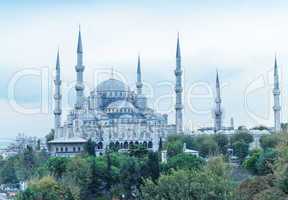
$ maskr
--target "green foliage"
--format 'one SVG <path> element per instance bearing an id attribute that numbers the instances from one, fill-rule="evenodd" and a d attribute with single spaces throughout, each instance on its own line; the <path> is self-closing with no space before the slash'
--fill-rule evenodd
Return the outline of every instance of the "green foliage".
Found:
<path id="1" fill-rule="evenodd" d="M 55 140 L 54 139 L 55 133 L 54 129 L 50 129 L 52 130 L 45 136 L 47 144 L 49 141 Z"/>
<path id="2" fill-rule="evenodd" d="M 95 150 L 96 144 L 93 140 L 92 142 L 92 138 L 91 140 L 90 138 L 84 146 L 84 151 L 90 156 L 95 156 Z"/>
<path id="3" fill-rule="evenodd" d="M 233 152 L 234 150 L 234 155 L 236 155 L 239 159 L 241 163 L 245 160 L 246 157 L 249 153 L 249 144 L 244 141 L 245 140 L 239 140 L 241 141 L 237 141 L 232 144 Z"/>
<path id="4" fill-rule="evenodd" d="M 18 177 L 17 179 L 14 163 L 12 158 L 11 158 L 4 162 L 0 169 L 0 184 L 17 184 L 18 182 Z"/>
<path id="5" fill-rule="evenodd" d="M 133 196 L 138 193 L 138 190 L 140 186 L 141 180 L 141 167 L 139 163 L 135 158 L 131 158 L 126 162 L 124 164 L 121 168 L 120 173 L 120 182 L 123 187 L 124 191 L 124 195 L 125 195 L 127 199 L 133 199 Z"/>
<path id="6" fill-rule="evenodd" d="M 231 145 L 232 144 L 236 142 L 244 141 L 247 144 L 249 144 L 253 142 L 254 140 L 253 136 L 248 132 L 250 131 L 244 130 L 236 130 L 238 131 L 234 134 L 232 136 L 230 140 Z"/>
<path id="7" fill-rule="evenodd" d="M 160 174 L 160 168 L 158 152 L 149 152 L 148 156 L 148 160 L 147 161 L 143 167 L 142 170 L 142 174 L 145 178 L 150 177 L 154 182 L 159 178 Z"/>
<path id="8" fill-rule="evenodd" d="M 183 152 L 183 138 L 180 136 L 172 135 L 167 138 L 166 147 L 167 151 L 167 155 L 168 157 L 172 157 Z"/>
<path id="9" fill-rule="evenodd" d="M 196 138 L 196 142 L 198 146 L 196 150 L 198 150 L 200 155 L 200 156 L 205 157 L 212 156 L 217 154 L 218 146 L 216 142 L 213 138 L 212 136 L 208 135 L 201 135 Z"/>
<path id="10" fill-rule="evenodd" d="M 220 154 L 221 152 L 224 155 L 226 155 L 229 142 L 229 140 L 227 136 L 228 135 L 221 134 L 222 133 L 218 134 L 215 134 L 213 137 L 214 141 L 217 143 Z"/>
<path id="11" fill-rule="evenodd" d="M 204 166 L 205 162 L 204 160 L 193 155 L 190 155 L 182 153 L 168 159 L 167 164 L 164 164 L 163 167 L 162 166 L 164 172 L 167 172 L 171 170 L 188 169 L 193 170 L 191 169 L 199 170 Z"/>
<path id="12" fill-rule="evenodd" d="M 226 200 L 233 199 L 233 185 L 226 178 L 219 176 L 208 170 L 203 171 L 185 170 L 179 170 L 173 172 L 170 174 L 161 176 L 156 184 L 149 180 L 145 180 L 144 186 L 141 187 L 142 195 L 141 199 L 146 200 L 180 199 L 183 200 L 211 200 L 209 199 Z"/>
<path id="13" fill-rule="evenodd" d="M 272 188 L 275 184 L 275 177 L 271 175 L 269 176 L 257 176 L 242 182 L 239 186 L 236 191 L 236 195 L 235 199 L 240 200 L 253 200 L 255 195 L 259 194 L 261 192 Z"/>
<path id="14" fill-rule="evenodd" d="M 207 171 L 209 171 L 216 175 L 220 177 L 223 177 L 227 178 L 230 173 L 230 169 L 229 164 L 225 163 L 223 155 L 218 157 L 213 157 L 209 158 L 206 166 L 205 166 Z"/>
<path id="15" fill-rule="evenodd" d="M 16 198 L 16 200 L 67 200 L 73 200 L 73 198 L 71 198 L 71 192 L 66 188 L 62 185 L 55 181 L 53 177 L 47 177 L 43 178 L 39 180 L 33 181 L 29 184 L 28 188 L 23 192 L 19 193 Z"/>
<path id="16" fill-rule="evenodd" d="M 144 158 L 148 155 L 148 151 L 146 147 L 143 146 L 145 145 L 131 145 L 130 149 L 129 150 L 129 155 L 132 156 L 139 158 Z"/>
<path id="17" fill-rule="evenodd" d="M 66 170 L 67 165 L 68 161 L 68 159 L 67 158 L 59 157 L 51 157 L 47 162 L 47 167 L 51 175 L 58 179 L 62 178 L 63 175 Z"/>
<path id="18" fill-rule="evenodd" d="M 277 152 L 275 150 L 271 149 L 268 149 L 262 153 L 259 157 L 256 163 L 257 174 L 260 175 L 264 175 L 268 174 L 273 173 L 273 165 L 274 163 L 277 159 Z"/>
<path id="19" fill-rule="evenodd" d="M 244 161 L 243 166 L 253 174 L 257 174 L 257 169 L 256 164 L 262 152 L 262 151 L 258 149 L 256 150 L 255 150 L 251 152 L 250 153 L 249 158 L 248 158 Z"/>
<path id="20" fill-rule="evenodd" d="M 249 158 L 247 158 L 243 164 L 244 167 L 249 170 L 252 174 L 257 175 L 265 175 L 273 173 L 273 166 L 277 159 L 277 153 L 275 150 L 271 149 L 267 149 L 266 151 L 262 151 L 258 150 L 251 153 Z"/>
<path id="21" fill-rule="evenodd" d="M 261 148 L 265 149 L 263 150 L 270 148 L 274 148 L 278 145 L 279 141 L 278 134 L 273 134 L 269 135 L 263 135 L 260 139 L 260 144 Z"/>

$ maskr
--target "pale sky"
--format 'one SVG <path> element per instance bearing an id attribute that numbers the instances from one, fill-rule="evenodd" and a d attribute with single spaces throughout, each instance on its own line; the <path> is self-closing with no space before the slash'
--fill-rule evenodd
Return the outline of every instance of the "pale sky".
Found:
<path id="1" fill-rule="evenodd" d="M 68 102 L 73 105 L 73 81 L 75 81 L 76 42 L 79 23 L 81 26 L 86 69 L 84 75 L 88 87 L 92 88 L 108 76 L 95 77 L 95 73 L 105 69 L 108 73 L 113 66 L 116 74 L 120 74 L 131 88 L 135 88 L 137 54 L 141 53 L 142 72 L 143 79 L 147 86 L 145 91 L 149 97 L 149 105 L 162 113 L 169 112 L 169 122 L 174 123 L 173 100 L 173 90 L 177 31 L 180 33 L 182 60 L 184 71 L 184 93 L 185 111 L 184 116 L 186 128 L 195 128 L 212 125 L 212 115 L 215 72 L 218 68 L 222 88 L 221 92 L 224 112 L 224 125 L 229 125 L 230 117 L 234 117 L 236 126 L 243 125 L 250 127 L 262 124 L 269 126 L 273 126 L 272 71 L 276 52 L 280 70 L 282 113 L 282 121 L 287 122 L 287 97 L 288 83 L 286 66 L 288 65 L 288 41 L 286 44 L 288 33 L 288 2 L 279 0 L 272 1 L 248 0 L 230 1 L 226 0 L 184 1 L 161 0 L 156 2 L 151 0 L 145 1 L 99 1 L 78 1 L 74 0 L 59 1 L 53 0 L 42 2 L 29 0 L 0 2 L 0 119 L 1 137 L 14 137 L 19 131 L 29 135 L 44 136 L 53 126 L 51 90 L 57 49 L 60 48 L 63 85 L 64 111 L 68 109 Z M 15 104 L 31 108 L 38 108 L 42 104 L 42 110 L 35 114 L 27 114 L 27 110 L 21 110 L 10 102 L 9 91 L 15 91 Z M 88 88 L 86 94 L 90 93 Z"/>

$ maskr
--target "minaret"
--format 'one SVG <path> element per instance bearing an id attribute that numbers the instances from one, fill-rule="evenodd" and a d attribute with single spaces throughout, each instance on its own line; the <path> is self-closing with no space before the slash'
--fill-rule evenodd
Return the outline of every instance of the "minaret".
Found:
<path id="1" fill-rule="evenodd" d="M 275 132 L 279 132 L 281 130 L 280 115 L 281 108 L 280 103 L 280 94 L 279 81 L 278 70 L 277 59 L 275 55 L 274 73 L 274 90 L 273 88 L 274 104 L 273 108 L 274 112 L 274 126 Z"/>
<path id="2" fill-rule="evenodd" d="M 55 122 L 54 128 L 55 126 L 55 130 L 60 127 L 61 127 L 61 121 L 62 107 L 61 109 L 62 104 L 61 99 L 62 101 L 61 89 L 61 85 L 60 70 L 60 66 L 59 49 L 57 53 L 56 68 L 56 76 L 54 81 L 55 87 L 55 92 L 54 97 L 55 105 L 54 110 Z"/>
<path id="3" fill-rule="evenodd" d="M 85 68 L 85 67 L 83 64 L 83 51 L 82 46 L 81 31 L 79 26 L 78 44 L 77 47 L 77 64 L 75 67 L 75 68 L 77 75 L 77 81 L 75 86 L 76 94 L 76 101 L 75 108 L 77 109 L 81 109 L 82 107 L 84 92 L 83 92 L 85 88 L 83 81 L 83 72 Z"/>
<path id="4" fill-rule="evenodd" d="M 176 68 L 175 72 L 176 82 L 175 88 L 176 98 L 176 106 L 175 104 L 176 118 L 175 120 L 176 124 L 176 133 L 178 134 L 182 134 L 183 132 L 183 116 L 182 112 L 183 108 L 182 101 L 182 94 L 183 90 L 182 85 L 182 78 L 181 59 L 180 45 L 179 38 L 179 32 L 178 34 L 177 41 L 176 60 Z"/>
<path id="5" fill-rule="evenodd" d="M 222 116 L 221 101 L 220 90 L 220 86 L 218 72 L 217 70 L 216 77 L 216 93 L 215 104 L 214 121 L 214 131 L 216 131 L 216 132 L 220 130 L 221 130 L 222 126 Z"/>
<path id="6" fill-rule="evenodd" d="M 141 55 L 138 55 L 138 59 L 137 72 L 137 80 L 136 85 L 137 91 L 137 95 L 142 95 L 142 89 L 143 85 L 142 80 L 141 71 L 140 56 Z"/>

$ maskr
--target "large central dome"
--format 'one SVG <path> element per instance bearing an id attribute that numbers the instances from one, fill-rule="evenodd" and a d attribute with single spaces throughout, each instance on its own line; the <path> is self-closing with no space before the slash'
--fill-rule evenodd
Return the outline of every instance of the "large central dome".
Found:
<path id="1" fill-rule="evenodd" d="M 109 79 L 100 83 L 97 87 L 97 92 L 116 91 L 129 91 L 129 87 L 125 85 L 122 81 L 116 79 L 110 78 L 112 79 Z"/>

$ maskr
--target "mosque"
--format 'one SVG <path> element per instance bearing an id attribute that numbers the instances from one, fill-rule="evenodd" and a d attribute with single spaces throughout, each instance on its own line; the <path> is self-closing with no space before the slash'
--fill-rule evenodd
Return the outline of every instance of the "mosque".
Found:
<path id="1" fill-rule="evenodd" d="M 124 82 L 113 77 L 100 83 L 95 89 L 91 91 L 89 96 L 84 96 L 84 80 L 83 76 L 85 68 L 83 61 L 83 50 L 82 43 L 81 32 L 79 29 L 77 49 L 77 62 L 75 68 L 77 80 L 75 85 L 76 97 L 76 101 L 73 108 L 66 117 L 66 121 L 62 124 L 62 110 L 61 73 L 59 50 L 57 54 L 56 65 L 56 74 L 54 82 L 55 87 L 54 102 L 54 139 L 48 143 L 50 154 L 54 156 L 70 157 L 83 153 L 85 145 L 89 139 L 93 140 L 96 144 L 95 151 L 96 155 L 102 155 L 108 149 L 116 149 L 119 151 L 126 151 L 133 146 L 138 145 L 142 145 L 149 150 L 153 151 L 157 151 L 162 139 L 165 139 L 170 134 L 183 134 L 183 94 L 181 57 L 179 37 L 177 38 L 175 76 L 175 124 L 168 124 L 168 115 L 159 113 L 148 107 L 147 99 L 142 90 L 143 86 L 141 68 L 140 56 L 138 56 L 136 84 L 136 91 L 131 90 Z M 234 122 L 232 118 L 231 123 L 231 127 L 223 127 L 222 122 L 223 120 L 222 101 L 220 93 L 220 83 L 217 71 L 216 77 L 215 102 L 213 110 L 214 127 L 201 129 L 196 132 L 202 134 L 210 130 L 214 133 L 220 132 L 231 134 L 234 129 Z M 280 102 L 280 93 L 278 69 L 276 58 L 275 57 L 274 74 L 274 87 L 273 91 L 274 101 L 273 112 L 274 110 L 274 131 L 277 132 L 281 130 L 280 113 L 281 109 Z"/>
<path id="2" fill-rule="evenodd" d="M 161 139 L 172 133 L 183 133 L 182 112 L 182 75 L 179 36 L 177 41 L 176 64 L 175 74 L 176 78 L 176 85 L 175 90 L 176 94 L 176 125 L 168 124 L 168 115 L 158 113 L 147 106 L 147 98 L 143 93 L 142 89 L 143 85 L 142 80 L 140 56 L 138 58 L 136 85 L 136 91 L 131 90 L 125 83 L 112 77 L 102 82 L 91 92 L 89 96 L 84 96 L 84 80 L 83 75 L 85 68 L 83 64 L 83 51 L 81 33 L 79 29 L 77 52 L 77 63 L 75 68 L 77 79 L 75 87 L 76 93 L 76 101 L 74 107 L 69 113 L 65 122 L 62 125 L 62 112 L 61 77 L 60 70 L 61 72 L 59 50 L 57 54 L 56 69 L 54 103 L 55 101 L 54 110 L 54 127 L 55 133 L 54 140 L 49 142 L 49 147 L 51 155 L 56 156 L 73 156 L 83 152 L 85 143 L 91 138 L 96 144 L 95 151 L 97 156 L 103 154 L 107 148 L 115 148 L 121 151 L 127 151 L 131 146 L 141 144 L 149 150 L 156 151 L 159 149 L 159 144 Z"/>

